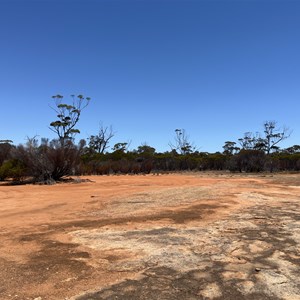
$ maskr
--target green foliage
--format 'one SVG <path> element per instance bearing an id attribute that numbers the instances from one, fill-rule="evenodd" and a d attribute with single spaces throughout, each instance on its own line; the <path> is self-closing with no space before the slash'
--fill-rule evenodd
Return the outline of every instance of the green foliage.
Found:
<path id="1" fill-rule="evenodd" d="M 228 155 L 232 155 L 240 150 L 240 148 L 236 146 L 236 142 L 228 141 L 226 141 L 223 147 L 224 151 L 223 150 L 223 154 Z"/>
<path id="2" fill-rule="evenodd" d="M 140 146 L 139 146 L 137 150 L 137 153 L 140 155 L 149 156 L 153 156 L 155 153 L 155 148 L 152 147 L 147 145 L 148 144 L 144 144 Z"/>
<path id="3" fill-rule="evenodd" d="M 98 134 L 88 137 L 88 147 L 85 140 L 81 140 L 77 146 L 74 142 L 74 135 L 81 133 L 77 126 L 82 110 L 88 105 L 90 98 L 80 95 L 76 97 L 72 95 L 72 104 L 62 103 L 63 96 L 57 95 L 53 97 L 56 107 L 57 119 L 50 123 L 50 129 L 57 134 L 58 139 L 50 141 L 46 139 L 39 141 L 34 138 L 28 140 L 26 144 L 17 146 L 11 145 L 11 140 L 0 140 L 0 180 L 12 179 L 18 181 L 29 178 L 35 181 L 50 182 L 60 180 L 63 176 L 90 174 L 106 175 L 113 174 L 137 174 L 141 173 L 148 174 L 153 170 L 157 172 L 203 170 L 226 170 L 243 172 L 280 171 L 291 170 L 300 172 L 300 145 L 295 145 L 280 151 L 278 144 L 289 136 L 290 132 L 286 128 L 278 129 L 274 121 L 265 122 L 263 134 L 247 132 L 239 141 L 241 148 L 237 147 L 236 142 L 226 141 L 223 147 L 223 152 L 210 153 L 196 151 L 184 129 L 175 129 L 175 143 L 169 145 L 172 150 L 162 153 L 157 153 L 155 149 L 145 143 L 141 145 L 135 150 L 129 151 L 127 142 L 120 142 L 115 144 L 111 153 L 107 152 L 109 140 L 114 136 L 112 128 L 100 126 Z"/>
<path id="4" fill-rule="evenodd" d="M 81 111 L 88 105 L 91 98 L 80 95 L 77 96 L 71 95 L 72 99 L 72 104 L 62 103 L 63 96 L 57 95 L 52 97 L 55 101 L 55 106 L 54 110 L 57 114 L 58 119 L 50 123 L 50 129 L 57 134 L 59 140 L 63 146 L 66 145 L 66 141 L 72 140 L 77 133 L 80 133 L 80 130 L 75 127 L 80 119 Z"/>
<path id="5" fill-rule="evenodd" d="M 2 181 L 8 179 L 13 179 L 13 181 L 19 181 L 25 176 L 25 172 L 26 170 L 23 164 L 20 160 L 15 159 L 11 159 L 7 161 L 6 161 L 1 165 L 0 170 L 0 181 Z"/>
<path id="6" fill-rule="evenodd" d="M 285 153 L 293 154 L 296 153 L 300 153 L 300 145 L 294 145 L 292 146 L 287 148 L 282 151 Z"/>
<path id="7" fill-rule="evenodd" d="M 120 152 L 124 153 L 126 151 L 128 147 L 128 143 L 126 142 L 118 142 L 120 143 L 116 143 L 113 148 L 112 150 L 115 152 Z"/>
<path id="8" fill-rule="evenodd" d="M 201 169 L 208 170 L 224 170 L 226 167 L 226 163 L 227 159 L 226 155 L 223 154 L 219 152 L 214 153 L 208 154 L 206 156 L 202 158 L 201 162 Z"/>
<path id="9" fill-rule="evenodd" d="M 241 171 L 250 172 L 260 172 L 264 170 L 266 162 L 266 157 L 264 151 L 258 150 L 248 150 L 242 149 L 238 154 L 232 157 L 231 158 L 228 165 L 229 170 L 234 171 L 238 171 L 243 172 Z"/>
<path id="10" fill-rule="evenodd" d="M 10 140 L 4 140 L 0 141 L 0 164 L 1 166 L 3 162 L 11 158 L 11 153 L 13 148 L 14 150 L 14 146 L 12 145 Z"/>
<path id="11" fill-rule="evenodd" d="M 11 140 L 0 140 L 0 144 L 11 144 L 14 142 Z"/>

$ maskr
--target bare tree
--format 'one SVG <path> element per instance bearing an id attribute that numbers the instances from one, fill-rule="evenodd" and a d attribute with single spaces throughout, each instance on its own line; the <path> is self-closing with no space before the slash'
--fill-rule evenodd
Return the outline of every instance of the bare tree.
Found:
<path id="1" fill-rule="evenodd" d="M 265 150 L 268 155 L 271 151 L 279 149 L 278 144 L 289 137 L 291 137 L 290 136 L 292 132 L 289 128 L 285 127 L 279 128 L 276 121 L 266 121 L 264 124 L 264 131 L 265 137 L 264 135 Z"/>
<path id="2" fill-rule="evenodd" d="M 244 137 L 239 139 L 238 140 L 243 150 L 259 150 L 263 151 L 268 154 L 279 149 L 278 144 L 282 141 L 288 138 L 291 134 L 291 130 L 286 127 L 279 128 L 276 121 L 267 121 L 263 123 L 264 128 L 264 132 L 265 133 L 261 134 L 257 132 L 254 135 L 252 132 L 248 132 L 244 133 Z"/>
<path id="3" fill-rule="evenodd" d="M 171 149 L 177 151 L 181 154 L 184 155 L 194 152 L 195 148 L 195 146 L 189 141 L 189 137 L 186 132 L 185 129 L 176 129 L 175 132 L 174 143 L 171 143 L 170 141 L 169 145 Z"/>
<path id="4" fill-rule="evenodd" d="M 92 135 L 88 138 L 89 142 L 89 148 L 98 153 L 99 153 L 103 154 L 105 151 L 109 146 L 109 141 L 114 137 L 115 133 L 113 130 L 112 126 L 108 127 L 104 127 L 103 124 L 100 124 L 100 127 L 97 135 Z"/>

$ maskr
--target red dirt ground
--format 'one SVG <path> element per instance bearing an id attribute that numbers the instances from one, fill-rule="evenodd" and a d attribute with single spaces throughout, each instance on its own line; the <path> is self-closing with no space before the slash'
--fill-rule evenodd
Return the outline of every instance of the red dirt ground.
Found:
<path id="1" fill-rule="evenodd" d="M 67 183 L 51 185 L 0 186 L 0 283 L 0 299 L 204 299 L 300 299 L 299 271 L 300 255 L 299 251 L 300 239 L 299 196 L 300 174 L 286 174 L 250 176 L 215 173 L 194 173 L 138 176 L 95 176 L 85 177 L 91 181 L 77 184 Z"/>

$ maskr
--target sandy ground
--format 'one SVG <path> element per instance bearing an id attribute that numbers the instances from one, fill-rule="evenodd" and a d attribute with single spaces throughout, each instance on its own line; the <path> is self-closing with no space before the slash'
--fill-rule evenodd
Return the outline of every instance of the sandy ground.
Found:
<path id="1" fill-rule="evenodd" d="M 300 299 L 300 174 L 248 175 L 213 173 L 197 173 L 193 174 L 131 176 L 88 176 L 91 181 L 78 184 L 67 183 L 48 186 L 36 185 L 14 186 L 0 186 L 0 299 L 33 299 L 37 300 L 54 299 L 88 300 L 95 299 L 239 299 Z"/>

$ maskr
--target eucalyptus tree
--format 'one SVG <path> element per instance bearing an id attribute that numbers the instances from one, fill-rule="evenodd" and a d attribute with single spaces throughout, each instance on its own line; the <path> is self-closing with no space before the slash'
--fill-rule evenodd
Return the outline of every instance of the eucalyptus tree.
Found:
<path id="1" fill-rule="evenodd" d="M 90 135 L 88 139 L 89 141 L 88 146 L 89 144 L 89 149 L 91 149 L 94 153 L 94 151 L 98 153 L 102 154 L 108 149 L 110 140 L 114 137 L 115 133 L 113 130 L 112 126 L 108 127 L 104 127 L 101 123 L 98 133 L 95 135 Z"/>
<path id="2" fill-rule="evenodd" d="M 176 129 L 175 132 L 174 143 L 170 142 L 169 145 L 171 149 L 179 152 L 180 154 L 184 155 L 189 154 L 195 151 L 195 147 L 191 141 L 190 143 L 189 136 L 188 134 L 187 134 L 185 129 Z"/>
<path id="3" fill-rule="evenodd" d="M 58 138 L 57 140 L 53 140 L 46 149 L 47 149 L 47 158 L 49 162 L 48 173 L 47 177 L 58 180 L 65 176 L 74 174 L 78 168 L 82 151 L 84 145 L 80 142 L 78 146 L 73 143 L 76 134 L 80 133 L 80 130 L 76 127 L 80 119 L 82 111 L 89 105 L 91 98 L 80 95 L 76 96 L 71 94 L 71 103 L 63 102 L 63 96 L 58 94 L 52 97 L 55 102 L 55 107 L 53 109 L 56 113 L 57 119 L 50 123 L 50 129 L 57 134 Z"/>
<path id="4" fill-rule="evenodd" d="M 226 141 L 223 147 L 224 151 L 223 150 L 223 154 L 228 155 L 232 155 L 236 153 L 240 150 L 240 148 L 236 146 L 236 142 L 228 141 Z"/>
<path id="5" fill-rule="evenodd" d="M 256 132 L 254 135 L 252 132 L 246 132 L 242 138 L 238 139 L 238 140 L 243 150 L 259 150 L 263 151 L 267 154 L 269 154 L 273 151 L 279 150 L 278 144 L 289 137 L 290 137 L 291 133 L 290 129 L 286 127 L 278 127 L 276 121 L 265 121 L 263 125 L 264 130 L 263 133 Z"/>
<path id="6" fill-rule="evenodd" d="M 265 152 L 268 154 L 279 149 L 278 144 L 289 137 L 290 137 L 291 133 L 290 129 L 286 127 L 278 127 L 276 121 L 266 121 L 264 124 L 264 139 L 263 137 L 265 148 Z"/>
<path id="7" fill-rule="evenodd" d="M 55 100 L 55 106 L 54 108 L 51 106 L 56 113 L 57 120 L 50 123 L 50 129 L 57 134 L 59 140 L 62 146 L 66 146 L 66 141 L 72 141 L 77 133 L 81 133 L 80 132 L 79 128 L 75 128 L 80 118 L 82 110 L 87 107 L 91 99 L 90 97 L 85 97 L 82 95 L 74 96 L 76 95 L 71 95 L 71 100 L 72 98 L 71 104 L 65 103 L 63 101 L 63 96 L 59 94 L 51 97 Z"/>

